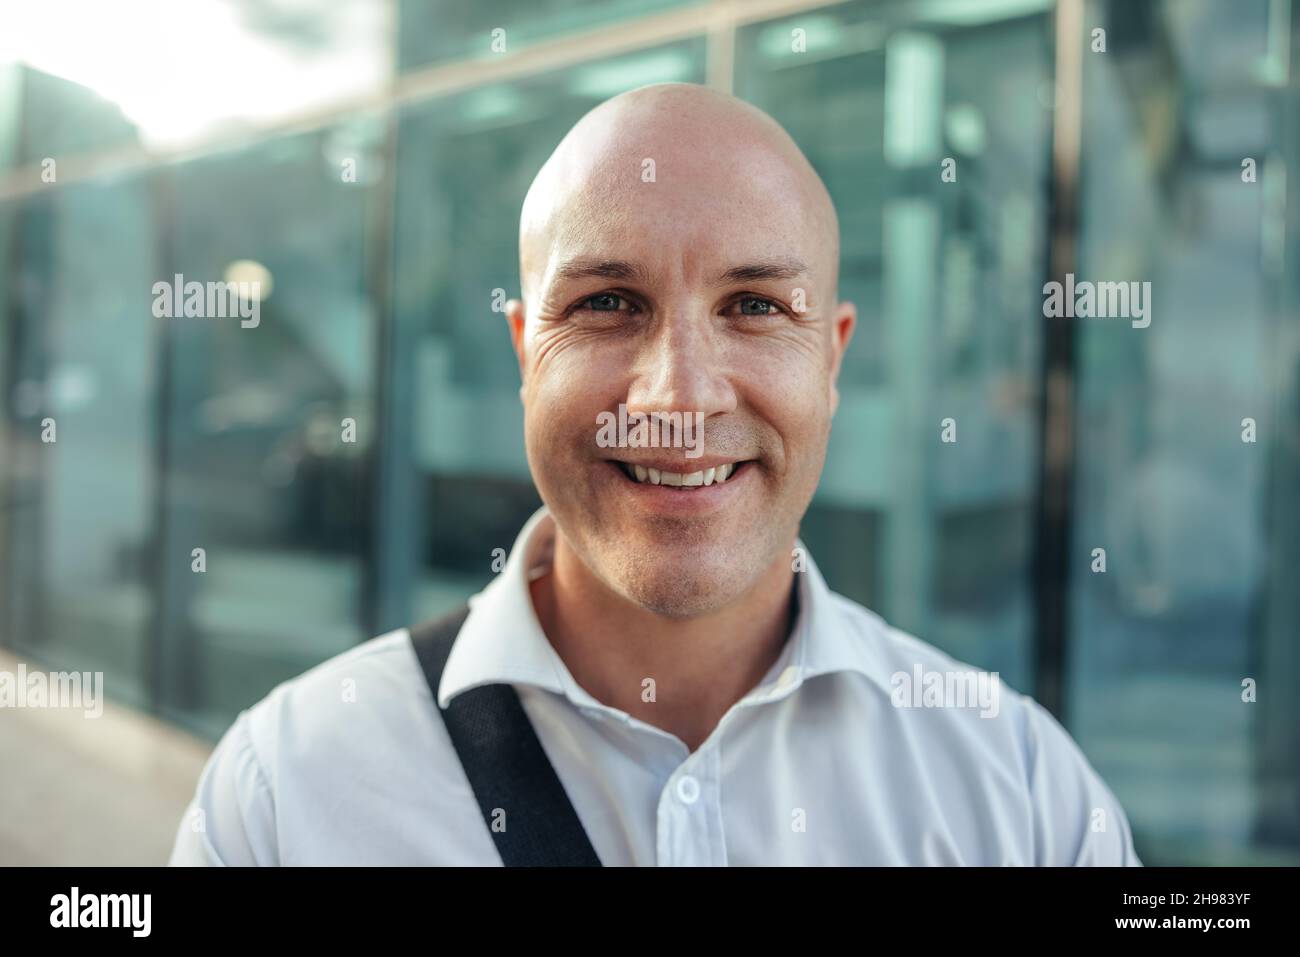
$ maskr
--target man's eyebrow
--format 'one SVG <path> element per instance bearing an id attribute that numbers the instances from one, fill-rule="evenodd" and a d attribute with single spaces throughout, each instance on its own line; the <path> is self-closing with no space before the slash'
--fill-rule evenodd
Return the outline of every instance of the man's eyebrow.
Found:
<path id="1" fill-rule="evenodd" d="M 783 257 L 777 259 L 751 262 L 728 269 L 710 283 L 715 286 L 770 280 L 785 280 L 798 278 L 808 272 L 808 266 L 801 260 L 791 257 Z"/>
<path id="2" fill-rule="evenodd" d="M 647 271 L 639 264 L 613 259 L 591 259 L 579 258 L 563 263 L 556 267 L 553 278 L 554 282 L 573 281 L 595 277 L 609 279 L 640 282 L 649 285 L 649 277 Z"/>

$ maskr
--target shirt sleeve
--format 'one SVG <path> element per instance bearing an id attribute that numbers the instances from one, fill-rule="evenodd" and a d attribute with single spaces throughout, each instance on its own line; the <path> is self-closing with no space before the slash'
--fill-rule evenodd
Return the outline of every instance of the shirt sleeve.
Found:
<path id="1" fill-rule="evenodd" d="M 203 770 L 195 794 L 179 824 L 168 866 L 253 866 L 278 864 L 273 793 L 256 753 L 250 733 L 248 713 L 243 711 L 215 748 Z"/>
<path id="2" fill-rule="evenodd" d="M 1051 866 L 1142 866 L 1133 846 L 1129 823 L 1119 802 L 1089 763 L 1076 743 L 1054 717 L 1034 700 L 1026 698 L 1026 726 L 1030 787 L 1034 816 L 1035 864 Z"/>

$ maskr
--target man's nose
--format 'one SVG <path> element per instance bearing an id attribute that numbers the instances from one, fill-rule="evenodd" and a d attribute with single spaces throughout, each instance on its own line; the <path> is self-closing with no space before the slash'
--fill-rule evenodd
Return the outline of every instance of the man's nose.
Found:
<path id="1" fill-rule="evenodd" d="M 635 361 L 633 378 L 626 402 L 629 413 L 640 412 L 650 416 L 656 413 L 689 412 L 698 413 L 702 421 L 716 414 L 734 411 L 738 402 L 715 332 L 695 318 L 675 317 L 666 321 L 645 344 Z"/>

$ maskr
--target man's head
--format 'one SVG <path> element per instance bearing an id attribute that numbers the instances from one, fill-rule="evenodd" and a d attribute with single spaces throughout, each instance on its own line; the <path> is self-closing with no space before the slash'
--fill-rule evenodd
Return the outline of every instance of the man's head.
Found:
<path id="1" fill-rule="evenodd" d="M 527 455 L 536 485 L 558 524 L 558 548 L 570 548 L 595 578 L 619 595 L 663 616 L 708 615 L 742 598 L 777 561 L 790 562 L 790 549 L 819 479 L 837 398 L 835 379 L 856 318 L 853 305 L 837 302 L 839 223 L 825 186 L 793 141 L 774 120 L 749 104 L 700 86 L 674 83 L 643 87 L 604 102 L 578 121 L 537 175 L 523 204 L 520 241 L 522 301 L 511 301 L 507 316 L 521 369 Z M 629 417 L 689 413 L 703 420 L 702 456 L 688 456 L 679 433 L 668 448 L 607 447 L 598 440 L 600 413 L 616 413 L 622 403 Z M 688 487 L 653 485 L 650 469 L 686 474 L 713 469 L 713 484 Z M 719 485 L 722 466 L 739 466 Z"/>

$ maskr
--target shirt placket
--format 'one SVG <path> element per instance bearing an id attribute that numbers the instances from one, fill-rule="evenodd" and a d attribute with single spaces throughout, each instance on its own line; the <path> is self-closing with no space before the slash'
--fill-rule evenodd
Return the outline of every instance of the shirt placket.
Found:
<path id="1" fill-rule="evenodd" d="M 660 794 L 657 813 L 657 862 L 659 866 L 725 866 L 727 862 L 721 809 L 720 752 L 716 740 L 692 754 L 673 772 Z"/>

